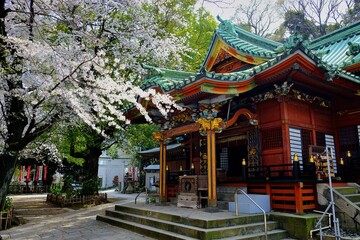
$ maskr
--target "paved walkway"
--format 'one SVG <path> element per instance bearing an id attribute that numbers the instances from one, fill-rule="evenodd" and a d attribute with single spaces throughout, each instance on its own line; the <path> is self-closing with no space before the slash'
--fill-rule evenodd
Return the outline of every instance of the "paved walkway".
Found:
<path id="1" fill-rule="evenodd" d="M 55 240 L 66 239 L 92 239 L 131 240 L 142 240 L 153 239 L 139 234 L 98 221 L 96 221 L 96 215 L 103 214 L 106 209 L 113 209 L 115 204 L 125 204 L 130 202 L 134 202 L 135 194 L 122 194 L 112 191 L 108 191 L 109 198 L 122 198 L 122 200 L 97 206 L 90 208 L 73 211 L 62 214 L 50 216 L 19 226 L 0 232 L 1 239 L 15 239 L 22 240 L 43 239 Z M 140 201 L 144 201 L 144 199 L 140 199 Z"/>

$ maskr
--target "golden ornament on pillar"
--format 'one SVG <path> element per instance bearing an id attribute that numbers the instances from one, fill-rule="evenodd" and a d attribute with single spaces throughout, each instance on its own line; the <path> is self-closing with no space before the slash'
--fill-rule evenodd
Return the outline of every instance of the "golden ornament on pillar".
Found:
<path id="1" fill-rule="evenodd" d="M 212 120 L 204 118 L 199 118 L 197 121 L 198 124 L 200 124 L 199 131 L 201 132 L 210 131 L 208 130 L 221 131 L 225 126 L 225 125 L 222 119 L 223 118 L 215 118 Z"/>
<path id="2" fill-rule="evenodd" d="M 164 141 L 164 137 L 162 133 L 160 132 L 154 132 L 152 133 L 155 141 L 160 142 Z"/>

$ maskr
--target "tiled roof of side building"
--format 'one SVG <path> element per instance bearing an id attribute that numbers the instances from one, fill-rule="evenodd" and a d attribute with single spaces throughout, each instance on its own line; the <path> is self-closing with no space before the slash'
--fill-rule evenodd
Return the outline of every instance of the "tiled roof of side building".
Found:
<path id="1" fill-rule="evenodd" d="M 360 21 L 339 29 L 328 34 L 311 41 L 308 47 L 324 62 L 329 65 L 335 68 L 335 67 L 344 68 L 355 64 L 360 62 Z"/>
<path id="2" fill-rule="evenodd" d="M 196 76 L 198 73 L 189 72 L 172 70 L 162 68 L 158 68 L 142 64 L 143 68 L 148 70 L 149 74 L 147 75 L 145 80 L 143 84 L 142 83 L 142 88 L 145 89 L 153 87 L 157 87 L 161 88 L 164 93 L 177 88 L 181 88 L 186 85 L 194 81 Z"/>

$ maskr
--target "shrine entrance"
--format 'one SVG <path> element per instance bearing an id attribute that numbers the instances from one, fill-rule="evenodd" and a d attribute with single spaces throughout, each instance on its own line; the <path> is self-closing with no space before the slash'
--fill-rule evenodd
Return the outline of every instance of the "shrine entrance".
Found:
<path id="1" fill-rule="evenodd" d="M 241 145 L 236 145 L 229 148 L 229 167 L 228 176 L 231 177 L 237 177 L 242 176 L 242 163 L 243 159 L 247 159 L 247 141 L 243 141 Z"/>
<path id="2" fill-rule="evenodd" d="M 243 160 L 247 161 L 248 157 L 248 143 L 246 135 L 241 135 L 234 137 L 220 140 L 220 143 L 217 144 L 217 167 L 219 175 L 217 179 L 221 182 L 240 182 L 243 178 L 242 168 L 242 164 Z"/>

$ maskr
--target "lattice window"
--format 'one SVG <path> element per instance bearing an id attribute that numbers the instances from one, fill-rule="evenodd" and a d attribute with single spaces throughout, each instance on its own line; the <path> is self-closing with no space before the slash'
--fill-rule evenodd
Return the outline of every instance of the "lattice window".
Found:
<path id="1" fill-rule="evenodd" d="M 274 129 L 268 129 L 262 130 L 262 148 L 265 149 L 281 148 L 283 146 L 282 137 L 282 132 L 281 128 L 278 128 Z"/>
<path id="2" fill-rule="evenodd" d="M 297 154 L 299 163 L 302 164 L 303 162 L 303 150 L 301 136 L 301 129 L 289 127 L 290 148 L 290 156 L 289 156 L 293 162 L 293 158 L 294 154 Z M 301 167 L 302 169 L 302 166 Z"/>
<path id="3" fill-rule="evenodd" d="M 346 151 L 351 151 L 352 155 L 355 156 L 360 153 L 359 152 L 359 135 L 357 126 L 353 126 L 341 128 L 339 130 L 340 150 L 340 155 L 342 156 L 346 156 Z"/>
<path id="4" fill-rule="evenodd" d="M 325 139 L 325 133 L 320 132 L 316 132 L 316 145 L 319 146 L 326 146 Z"/>
<path id="5" fill-rule="evenodd" d="M 228 148 L 222 148 L 220 154 L 220 168 L 222 168 L 224 170 L 228 170 L 228 164 L 229 166 L 228 159 Z"/>
<path id="6" fill-rule="evenodd" d="M 301 136 L 302 148 L 302 152 L 303 162 L 306 163 L 309 161 L 309 146 L 312 145 L 312 136 L 311 131 L 307 130 L 301 129 Z"/>

